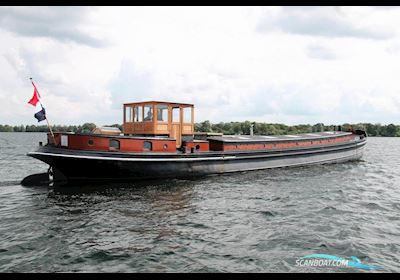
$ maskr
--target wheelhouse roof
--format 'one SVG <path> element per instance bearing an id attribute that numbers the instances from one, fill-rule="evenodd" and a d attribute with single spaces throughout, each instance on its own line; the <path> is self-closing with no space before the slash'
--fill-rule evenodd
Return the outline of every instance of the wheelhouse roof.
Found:
<path id="1" fill-rule="evenodd" d="M 163 104 L 175 106 L 193 107 L 194 107 L 194 104 L 182 103 L 171 102 L 161 101 L 143 101 L 141 102 L 135 102 L 125 103 L 123 104 L 124 106 L 137 105 L 157 104 Z"/>

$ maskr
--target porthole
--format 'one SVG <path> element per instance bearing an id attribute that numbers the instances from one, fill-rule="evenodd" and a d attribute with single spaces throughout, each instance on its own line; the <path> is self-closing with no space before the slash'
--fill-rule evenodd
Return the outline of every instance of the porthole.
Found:
<path id="1" fill-rule="evenodd" d="M 168 144 L 164 144 L 163 147 L 164 150 L 168 149 Z"/>
<path id="2" fill-rule="evenodd" d="M 88 140 L 88 145 L 91 146 L 94 144 L 94 141 L 91 139 Z"/>
<path id="3" fill-rule="evenodd" d="M 196 145 L 195 147 L 197 151 L 198 150 L 200 149 L 200 145 Z"/>

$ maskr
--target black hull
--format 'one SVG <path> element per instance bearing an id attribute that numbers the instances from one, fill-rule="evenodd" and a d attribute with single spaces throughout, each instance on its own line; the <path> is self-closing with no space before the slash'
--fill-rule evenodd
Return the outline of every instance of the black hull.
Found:
<path id="1" fill-rule="evenodd" d="M 82 151 L 61 149 L 48 146 L 42 147 L 28 155 L 38 159 L 52 166 L 54 182 L 62 184 L 83 182 L 126 181 L 173 178 L 187 178 L 226 173 L 291 166 L 341 162 L 361 159 L 366 139 L 359 141 L 313 148 L 301 148 L 275 151 L 227 152 L 214 152 L 185 154 L 123 153 Z"/>

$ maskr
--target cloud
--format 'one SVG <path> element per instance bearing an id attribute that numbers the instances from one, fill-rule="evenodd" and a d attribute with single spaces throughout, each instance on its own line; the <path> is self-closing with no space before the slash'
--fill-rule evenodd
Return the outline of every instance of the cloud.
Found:
<path id="1" fill-rule="evenodd" d="M 0 7 L 0 28 L 17 34 L 23 36 L 49 38 L 60 41 L 69 42 L 73 42 L 97 48 L 109 45 L 106 40 L 98 38 L 82 30 L 86 22 L 85 20 L 92 9 L 88 7 Z"/>
<path id="2" fill-rule="evenodd" d="M 34 75 L 34 78 L 40 80 L 48 80 L 44 76 L 38 64 L 36 63 L 40 54 L 34 53 L 23 47 L 19 48 L 20 49 L 13 48 L 3 54 L 3 56 L 9 64 L 16 72 L 18 78 L 22 81 L 26 82 L 30 75 Z"/>
<path id="3" fill-rule="evenodd" d="M 311 45 L 306 48 L 307 55 L 311 58 L 313 58 L 327 60 L 331 60 L 336 58 L 336 55 L 329 49 L 320 45 Z"/>
<path id="4" fill-rule="evenodd" d="M 44 99 L 52 123 L 77 124 L 89 121 L 99 124 L 122 123 L 122 103 L 149 100 L 162 100 L 196 104 L 195 121 L 200 122 L 208 119 L 213 122 L 250 120 L 264 122 L 295 123 L 333 123 L 365 121 L 400 122 L 398 74 L 400 70 L 399 39 L 378 40 L 388 34 L 379 30 L 395 30 L 400 24 L 399 9 L 391 10 L 357 7 L 330 8 L 274 7 L 269 8 L 237 7 L 178 7 L 106 7 L 92 8 L 80 7 L 54 8 L 41 7 L 0 8 L 0 66 L 0 97 L 3 108 L 0 112 L 0 123 L 20 124 L 36 122 L 27 103 L 32 94 L 32 87 L 28 78 L 32 75 Z M 87 46 L 100 46 L 95 43 L 82 40 L 86 36 L 93 38 L 108 38 L 110 44 L 107 48 Z M 75 36 L 70 30 L 76 30 L 82 36 Z"/>
<path id="5" fill-rule="evenodd" d="M 316 36 L 332 38 L 357 38 L 379 40 L 388 39 L 394 36 L 393 34 L 385 30 L 376 30 L 362 26 L 359 26 L 344 14 L 342 10 L 337 8 L 321 7 L 284 7 L 278 15 L 263 18 L 257 27 L 257 31 L 262 32 L 269 32 L 273 30 L 279 30 L 286 33 L 300 35 Z"/>
<path id="6" fill-rule="evenodd" d="M 113 78 L 108 85 L 108 88 L 111 93 L 112 108 L 121 109 L 123 103 L 136 102 L 150 100 L 154 95 L 154 91 L 152 87 L 152 76 L 148 73 L 140 72 L 133 61 L 129 59 L 123 59 L 120 64 L 120 68 L 116 77 Z"/>
<path id="7" fill-rule="evenodd" d="M 1 48 L 0 65 L 0 96 L 6 100 L 2 104 L 8 108 L 0 112 L 0 123 L 31 123 L 35 121 L 31 117 L 31 111 L 27 103 L 32 94 L 32 86 L 28 78 L 32 76 L 53 123 L 70 124 L 79 124 L 84 120 L 93 121 L 102 119 L 106 115 L 110 121 L 116 116 L 110 116 L 110 103 L 109 93 L 104 86 L 113 73 L 113 63 L 110 59 L 110 55 L 101 49 L 91 49 L 78 45 L 71 45 L 56 41 L 47 41 L 43 42 L 35 40 L 28 48 L 23 42 L 9 49 Z M 6 34 L 3 38 L 7 42 L 11 34 Z M 9 121 L 1 121 L 3 119 Z"/>

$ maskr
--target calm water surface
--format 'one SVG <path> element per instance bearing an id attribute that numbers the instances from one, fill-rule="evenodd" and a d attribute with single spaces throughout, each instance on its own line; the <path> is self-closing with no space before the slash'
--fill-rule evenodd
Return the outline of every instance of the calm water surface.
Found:
<path id="1" fill-rule="evenodd" d="M 309 254 L 321 253 L 339 256 L 347 259 L 355 255 L 365 264 L 385 266 L 372 272 L 400 272 L 400 138 L 369 138 L 363 161 L 338 164 L 256 171 L 223 176 L 216 176 L 192 181 L 178 180 L 60 189 L 45 187 L 23 187 L 19 183 L 25 176 L 46 171 L 48 166 L 25 155 L 41 141 L 45 141 L 45 133 L 0 133 L 0 272 L 237 272 L 368 272 L 357 268 L 296 267 L 296 259 Z"/>

